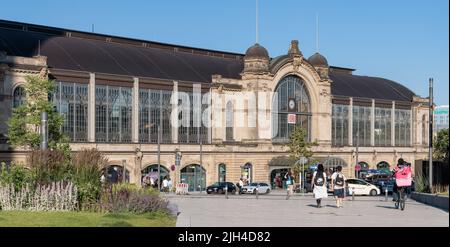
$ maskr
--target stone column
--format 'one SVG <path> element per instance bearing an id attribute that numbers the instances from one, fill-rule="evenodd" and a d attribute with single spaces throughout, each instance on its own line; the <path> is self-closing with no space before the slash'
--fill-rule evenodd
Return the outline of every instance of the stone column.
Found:
<path id="1" fill-rule="evenodd" d="M 391 146 L 395 147 L 395 101 L 392 101 L 391 119 Z"/>
<path id="2" fill-rule="evenodd" d="M 374 134 L 375 126 L 375 101 L 376 100 L 372 99 L 371 114 L 371 124 L 370 133 L 371 131 L 370 140 L 370 145 L 373 146 L 375 145 L 375 132 Z"/>
<path id="3" fill-rule="evenodd" d="M 95 87 L 96 89 L 95 82 L 95 73 L 90 73 L 89 86 L 89 90 L 88 115 L 88 142 L 95 142 L 95 100 L 96 96 Z"/>
<path id="4" fill-rule="evenodd" d="M 133 77 L 133 83 L 132 104 L 132 142 L 134 143 L 138 143 L 139 141 L 139 78 L 135 77 L 134 79 Z"/>
<path id="5" fill-rule="evenodd" d="M 351 96 L 350 99 L 348 111 L 349 111 L 348 118 L 349 123 L 348 126 L 348 144 L 349 146 L 353 146 L 353 99 Z"/>

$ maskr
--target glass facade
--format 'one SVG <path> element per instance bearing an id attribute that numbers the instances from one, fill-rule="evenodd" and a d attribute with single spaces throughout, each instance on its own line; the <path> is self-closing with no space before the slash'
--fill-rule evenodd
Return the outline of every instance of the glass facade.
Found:
<path id="1" fill-rule="evenodd" d="M 87 132 L 88 110 L 88 85 L 76 83 L 58 82 L 55 89 L 55 93 L 53 95 L 53 101 L 56 107 L 56 110 L 64 117 L 64 122 L 61 128 L 63 133 L 69 137 L 72 142 L 83 142 L 87 141 Z"/>
<path id="2" fill-rule="evenodd" d="M 353 106 L 353 145 L 356 146 L 356 145 L 363 146 L 369 146 L 371 145 L 370 141 L 371 137 L 371 107 L 361 106 Z"/>
<path id="3" fill-rule="evenodd" d="M 131 125 L 132 121 L 131 117 L 132 113 L 132 88 L 105 86 L 100 85 L 96 87 L 96 98 L 95 102 L 96 106 L 96 141 L 99 142 L 125 142 L 123 143 L 131 142 Z"/>
<path id="4" fill-rule="evenodd" d="M 287 141 L 294 128 L 294 124 L 288 124 L 288 114 L 296 114 L 296 125 L 305 128 L 307 131 L 307 140 L 310 140 L 310 128 L 311 118 L 309 97 L 303 81 L 298 76 L 287 76 L 281 80 L 276 90 L 277 96 L 277 106 L 278 112 L 273 113 L 274 122 L 273 127 L 274 132 L 272 136 L 276 140 L 283 141 Z M 293 101 L 294 105 L 293 109 L 289 109 L 288 103 Z"/>
<path id="5" fill-rule="evenodd" d="M 349 106 L 347 105 L 333 104 L 332 109 L 332 145 L 335 146 L 347 146 L 348 144 L 349 115 Z"/>
<path id="6" fill-rule="evenodd" d="M 375 126 L 374 130 L 375 146 L 391 146 L 391 123 L 392 109 L 390 108 L 382 108 L 376 107 L 375 110 Z"/>
<path id="7" fill-rule="evenodd" d="M 395 145 L 398 146 L 411 146 L 411 110 L 396 109 L 395 112 Z"/>

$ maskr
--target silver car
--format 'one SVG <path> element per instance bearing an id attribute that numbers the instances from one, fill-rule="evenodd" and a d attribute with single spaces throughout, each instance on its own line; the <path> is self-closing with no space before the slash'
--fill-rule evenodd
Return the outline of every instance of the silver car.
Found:
<path id="1" fill-rule="evenodd" d="M 256 190 L 258 189 L 258 192 L 261 194 L 266 194 L 270 192 L 270 186 L 266 183 L 250 183 L 249 185 L 243 186 L 242 191 L 244 193 L 252 194 L 256 194 Z"/>

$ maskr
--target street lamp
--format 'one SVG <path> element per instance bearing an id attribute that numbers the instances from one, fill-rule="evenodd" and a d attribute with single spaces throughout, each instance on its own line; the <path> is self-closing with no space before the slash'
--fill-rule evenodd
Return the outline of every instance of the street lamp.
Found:
<path id="1" fill-rule="evenodd" d="M 306 163 L 307 165 L 308 160 L 307 158 L 302 156 L 297 162 L 298 162 L 298 164 L 302 165 L 302 178 L 301 185 L 303 193 L 304 195 L 305 183 L 306 178 L 305 174 L 305 170 L 304 167 Z"/>

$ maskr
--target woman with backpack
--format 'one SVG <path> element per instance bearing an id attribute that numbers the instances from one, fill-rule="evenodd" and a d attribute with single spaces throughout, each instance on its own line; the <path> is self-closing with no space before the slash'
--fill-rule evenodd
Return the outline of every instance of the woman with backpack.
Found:
<path id="1" fill-rule="evenodd" d="M 331 182 L 332 190 L 334 191 L 334 195 L 336 199 L 336 204 L 337 208 L 342 208 L 343 204 L 343 199 L 345 195 L 344 189 L 345 187 L 345 182 L 346 178 L 342 173 L 342 166 L 338 166 L 335 173 L 331 176 Z"/>
<path id="2" fill-rule="evenodd" d="M 326 173 L 324 172 L 324 168 L 322 164 L 318 164 L 317 169 L 317 171 L 313 173 L 312 183 L 314 196 L 316 200 L 317 206 L 318 208 L 322 207 L 321 202 L 323 198 L 327 198 L 328 194 L 327 195 L 326 178 Z"/>

